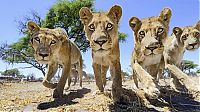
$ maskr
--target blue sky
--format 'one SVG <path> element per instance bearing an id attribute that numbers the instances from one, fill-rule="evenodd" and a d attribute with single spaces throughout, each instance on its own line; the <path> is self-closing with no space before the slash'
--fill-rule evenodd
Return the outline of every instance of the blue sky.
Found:
<path id="1" fill-rule="evenodd" d="M 122 70 L 127 71 L 130 64 L 131 54 L 134 47 L 133 44 L 134 40 L 133 39 L 133 34 L 128 24 L 129 19 L 133 16 L 136 16 L 141 19 L 151 16 L 159 15 L 160 11 L 165 7 L 170 7 L 172 10 L 172 16 L 170 24 L 170 33 L 174 26 L 184 26 L 196 24 L 199 19 L 199 0 L 96 0 L 94 6 L 97 11 L 102 10 L 106 11 L 110 9 L 114 4 L 118 4 L 122 7 L 123 11 L 122 17 L 120 23 L 120 29 L 119 27 L 120 32 L 125 32 L 128 36 L 126 42 L 120 43 L 121 61 Z M 23 0 L 18 1 L 10 0 L 5 0 L 0 2 L 0 25 L 1 23 L 0 32 L 0 43 L 5 42 L 9 43 L 16 42 L 23 35 L 20 35 L 17 29 L 18 24 L 17 24 L 16 20 L 22 19 L 24 16 L 28 15 L 33 10 L 37 12 L 40 16 L 44 18 L 46 13 L 48 12 L 49 7 L 53 5 L 57 0 L 31 0 L 33 1 Z M 93 73 L 92 66 L 91 53 L 89 49 L 86 53 L 83 53 L 83 57 L 86 67 L 85 71 L 89 73 Z M 200 63 L 200 59 L 199 50 L 194 51 L 196 52 L 186 52 L 184 56 L 184 60 L 185 59 L 191 60 L 198 64 Z M 0 61 L 0 71 L 7 69 L 19 67 L 25 66 L 21 64 L 8 65 L 7 63 Z M 42 76 L 42 73 L 35 69 L 29 69 L 21 70 L 25 75 L 31 73 L 35 73 L 37 77 Z"/>

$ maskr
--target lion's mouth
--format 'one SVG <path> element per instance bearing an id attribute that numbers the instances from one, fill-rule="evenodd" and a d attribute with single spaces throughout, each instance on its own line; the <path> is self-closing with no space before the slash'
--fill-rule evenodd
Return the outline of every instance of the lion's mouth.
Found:
<path id="1" fill-rule="evenodd" d="M 189 46 L 185 48 L 188 50 L 194 50 L 198 49 L 198 45 L 196 44 L 194 45 L 187 45 Z"/>
<path id="2" fill-rule="evenodd" d="M 106 51 L 106 49 L 101 48 L 96 51 Z"/>
<path id="3" fill-rule="evenodd" d="M 109 51 L 111 49 L 107 49 L 100 48 L 97 50 L 96 51 L 104 52 L 102 51 Z"/>
<path id="4" fill-rule="evenodd" d="M 152 56 L 156 55 L 152 50 L 151 52 L 147 54 L 147 53 L 143 55 L 148 56 Z"/>
<path id="5" fill-rule="evenodd" d="M 43 64 L 47 64 L 49 60 L 41 59 L 36 61 L 40 62 L 39 63 Z"/>

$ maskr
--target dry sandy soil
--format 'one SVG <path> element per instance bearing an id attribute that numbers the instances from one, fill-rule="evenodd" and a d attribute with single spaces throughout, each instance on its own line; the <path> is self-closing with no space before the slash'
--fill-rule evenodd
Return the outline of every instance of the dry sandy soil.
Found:
<path id="1" fill-rule="evenodd" d="M 64 95 L 62 99 L 53 99 L 52 96 L 53 90 L 46 88 L 39 82 L 35 82 L 13 83 L 8 83 L 0 84 L 0 111 L 23 111 L 27 112 L 32 111 L 56 111 L 60 112 L 64 111 L 69 112 L 145 112 L 150 111 L 154 112 L 160 109 L 163 111 L 167 111 L 196 112 L 200 112 L 200 103 L 196 102 L 189 98 L 188 94 L 174 92 L 174 91 L 163 89 L 162 92 L 163 93 L 162 98 L 168 103 L 163 103 L 163 101 L 155 100 L 149 101 L 155 106 L 152 108 L 147 108 L 141 103 L 139 98 L 135 95 L 131 89 L 132 87 L 133 81 L 127 81 L 123 83 L 124 93 L 129 96 L 132 102 L 131 104 L 119 104 L 115 105 L 113 104 L 109 94 L 107 95 L 92 95 L 95 90 L 95 83 L 93 82 L 89 83 L 84 81 L 83 88 L 81 88 L 77 85 L 73 86 L 68 90 L 65 90 Z M 109 91 L 111 87 L 111 82 L 108 82 L 107 91 Z M 198 82 L 197 78 L 195 78 Z"/>

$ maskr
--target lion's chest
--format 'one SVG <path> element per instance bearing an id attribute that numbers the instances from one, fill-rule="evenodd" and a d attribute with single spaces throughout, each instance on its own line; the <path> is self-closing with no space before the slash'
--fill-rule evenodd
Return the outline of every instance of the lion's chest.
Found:
<path id="1" fill-rule="evenodd" d="M 108 55 L 107 55 L 93 54 L 93 62 L 98 64 L 105 65 L 110 65 L 111 62 Z"/>
<path id="2" fill-rule="evenodd" d="M 171 59 L 173 63 L 177 66 L 179 66 L 182 60 L 184 52 L 184 50 L 175 50 L 173 54 L 171 54 Z"/>
<path id="3" fill-rule="evenodd" d="M 158 54 L 160 55 L 153 55 L 145 57 L 144 61 L 143 61 L 142 65 L 145 69 L 147 66 L 158 64 L 160 63 L 162 56 L 162 54 Z"/>

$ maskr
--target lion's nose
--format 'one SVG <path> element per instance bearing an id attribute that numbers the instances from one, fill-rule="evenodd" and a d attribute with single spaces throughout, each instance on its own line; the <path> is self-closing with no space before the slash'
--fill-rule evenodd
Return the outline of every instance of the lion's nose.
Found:
<path id="1" fill-rule="evenodd" d="M 197 43 L 190 43 L 189 46 L 193 46 L 197 45 Z"/>
<path id="2" fill-rule="evenodd" d="M 108 41 L 107 40 L 105 37 L 101 37 L 96 40 L 94 40 L 94 43 L 99 44 L 101 46 Z"/>
<path id="3" fill-rule="evenodd" d="M 101 47 L 105 42 L 106 44 L 107 40 L 102 40 L 98 41 L 93 41 L 96 43 L 100 45 Z"/>
<path id="4" fill-rule="evenodd" d="M 48 56 L 48 54 L 44 53 L 39 53 L 39 56 L 42 56 L 43 58 Z"/>
<path id="5" fill-rule="evenodd" d="M 156 46 L 149 46 L 145 48 L 148 49 L 152 51 L 157 48 L 159 47 Z"/>
<path id="6" fill-rule="evenodd" d="M 151 44 L 145 47 L 145 48 L 150 50 L 153 51 L 153 50 L 158 48 L 159 47 L 159 43 L 157 42 L 155 42 Z"/>

